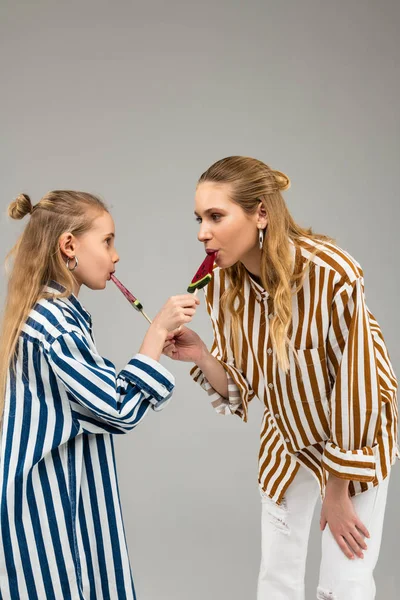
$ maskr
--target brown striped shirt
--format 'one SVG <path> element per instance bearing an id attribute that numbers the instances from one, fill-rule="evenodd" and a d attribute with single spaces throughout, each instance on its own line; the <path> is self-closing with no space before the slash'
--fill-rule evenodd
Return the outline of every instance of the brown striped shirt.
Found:
<path id="1" fill-rule="evenodd" d="M 278 366 L 269 331 L 269 321 L 274 315 L 273 300 L 257 281 L 246 274 L 242 291 L 245 301 L 245 307 L 241 317 L 239 334 L 241 365 L 236 366 L 230 342 L 230 315 L 220 307 L 220 298 L 229 282 L 223 269 L 215 268 L 213 279 L 205 289 L 206 305 L 214 329 L 214 340 L 211 352 L 226 370 L 228 381 L 228 398 L 221 397 L 211 386 L 199 367 L 195 366 L 191 371 L 192 376 L 208 393 L 217 412 L 223 414 L 235 414 L 247 421 L 249 403 L 256 395 L 264 405 L 259 456 L 259 484 L 262 491 L 279 504 L 301 465 L 309 469 L 319 482 L 323 497 L 328 472 L 351 481 L 350 492 L 353 496 L 375 486 L 387 476 L 391 466 L 400 455 L 397 440 L 397 382 L 379 325 L 366 306 L 362 268 L 348 253 L 330 243 L 318 243 L 318 254 L 314 255 L 316 244 L 306 238 L 295 245 L 291 242 L 296 265 L 303 267 L 311 256 L 312 269 L 308 268 L 301 290 L 293 294 L 291 340 L 294 349 L 289 348 L 289 371 L 285 374 Z"/>

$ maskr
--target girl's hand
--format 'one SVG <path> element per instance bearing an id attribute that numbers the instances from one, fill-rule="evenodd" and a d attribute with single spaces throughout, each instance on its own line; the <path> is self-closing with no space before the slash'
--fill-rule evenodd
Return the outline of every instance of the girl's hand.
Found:
<path id="1" fill-rule="evenodd" d="M 322 506 L 320 524 L 321 530 L 324 530 L 327 523 L 334 538 L 345 555 L 350 559 L 354 559 L 354 554 L 360 558 L 364 557 L 362 550 L 366 550 L 367 546 L 363 537 L 370 537 L 368 530 L 359 519 L 354 509 L 354 507 L 348 492 L 348 487 L 349 481 L 340 479 L 330 474 L 327 484 L 326 493 Z"/>
<path id="2" fill-rule="evenodd" d="M 197 307 L 200 303 L 199 299 L 191 294 L 186 294 L 184 295 L 174 296 L 168 299 L 168 300 L 155 317 L 152 325 L 154 328 L 164 330 L 165 335 L 174 330 L 191 321 L 195 313 Z"/>
<path id="3" fill-rule="evenodd" d="M 184 361 L 198 363 L 208 350 L 203 342 L 197 333 L 186 327 L 184 327 L 169 334 L 168 335 L 164 346 L 163 353 L 174 360 Z"/>

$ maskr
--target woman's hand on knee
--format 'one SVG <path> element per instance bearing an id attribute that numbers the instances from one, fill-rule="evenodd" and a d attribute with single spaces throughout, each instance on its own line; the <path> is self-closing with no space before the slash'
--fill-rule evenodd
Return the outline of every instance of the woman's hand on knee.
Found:
<path id="1" fill-rule="evenodd" d="M 322 506 L 320 524 L 321 530 L 324 530 L 327 523 L 334 538 L 345 555 L 350 559 L 354 559 L 356 554 L 359 558 L 364 558 L 363 551 L 367 549 L 365 541 L 365 537 L 370 538 L 368 530 L 360 520 L 357 515 L 348 492 L 348 487 L 349 481 L 339 479 L 330 475 L 327 485 L 325 497 Z"/>

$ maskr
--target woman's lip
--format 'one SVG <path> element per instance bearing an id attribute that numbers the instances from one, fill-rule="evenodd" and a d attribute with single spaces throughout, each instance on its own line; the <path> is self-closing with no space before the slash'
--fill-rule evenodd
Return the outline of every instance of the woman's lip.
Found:
<path id="1" fill-rule="evenodd" d="M 217 254 L 219 250 L 207 249 L 206 252 L 209 255 L 215 253 Z"/>

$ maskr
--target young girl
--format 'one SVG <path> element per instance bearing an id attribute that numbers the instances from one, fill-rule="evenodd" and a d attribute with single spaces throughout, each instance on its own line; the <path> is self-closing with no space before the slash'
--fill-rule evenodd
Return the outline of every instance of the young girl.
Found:
<path id="1" fill-rule="evenodd" d="M 258 588 L 258 600 L 304 600 L 304 574 L 311 519 L 318 496 L 323 498 L 321 518 L 322 540 L 322 558 L 317 599 L 369 600 L 375 597 L 373 573 L 379 552 L 390 468 L 399 454 L 397 440 L 396 380 L 379 326 L 365 304 L 363 274 L 360 265 L 328 238 L 301 228 L 290 215 L 280 192 L 289 188 L 289 178 L 255 159 L 231 156 L 214 164 L 199 179 L 196 194 L 196 214 L 200 227 L 199 238 L 207 252 L 217 251 L 215 275 L 205 291 L 207 307 L 214 330 L 214 342 L 210 353 L 197 334 L 185 328 L 166 345 L 165 353 L 175 359 L 196 362 L 191 374 L 208 394 L 217 413 L 237 415 L 246 422 L 249 402 L 256 395 L 264 405 L 259 456 L 259 484 L 262 496 L 262 557 Z"/>
<path id="2" fill-rule="evenodd" d="M 112 363 L 98 354 L 92 336 L 92 319 L 77 297 L 82 284 L 92 289 L 104 289 L 119 259 L 114 244 L 114 222 L 102 201 L 91 194 L 69 191 L 54 191 L 47 194 L 34 207 L 27 195 L 21 195 L 9 207 L 9 215 L 17 220 L 30 213 L 30 220 L 13 250 L 14 264 L 9 283 L 0 348 L 0 380 L 2 423 L 0 471 L 0 597 L 4 600 L 83 599 L 131 599 L 136 598 L 130 568 L 118 492 L 112 434 L 129 432 L 142 420 L 150 408 L 159 411 L 171 395 L 174 385 L 174 377 L 158 362 L 167 334 L 192 319 L 198 301 L 189 294 L 169 299 L 150 326 L 139 351 L 118 375 Z"/>

